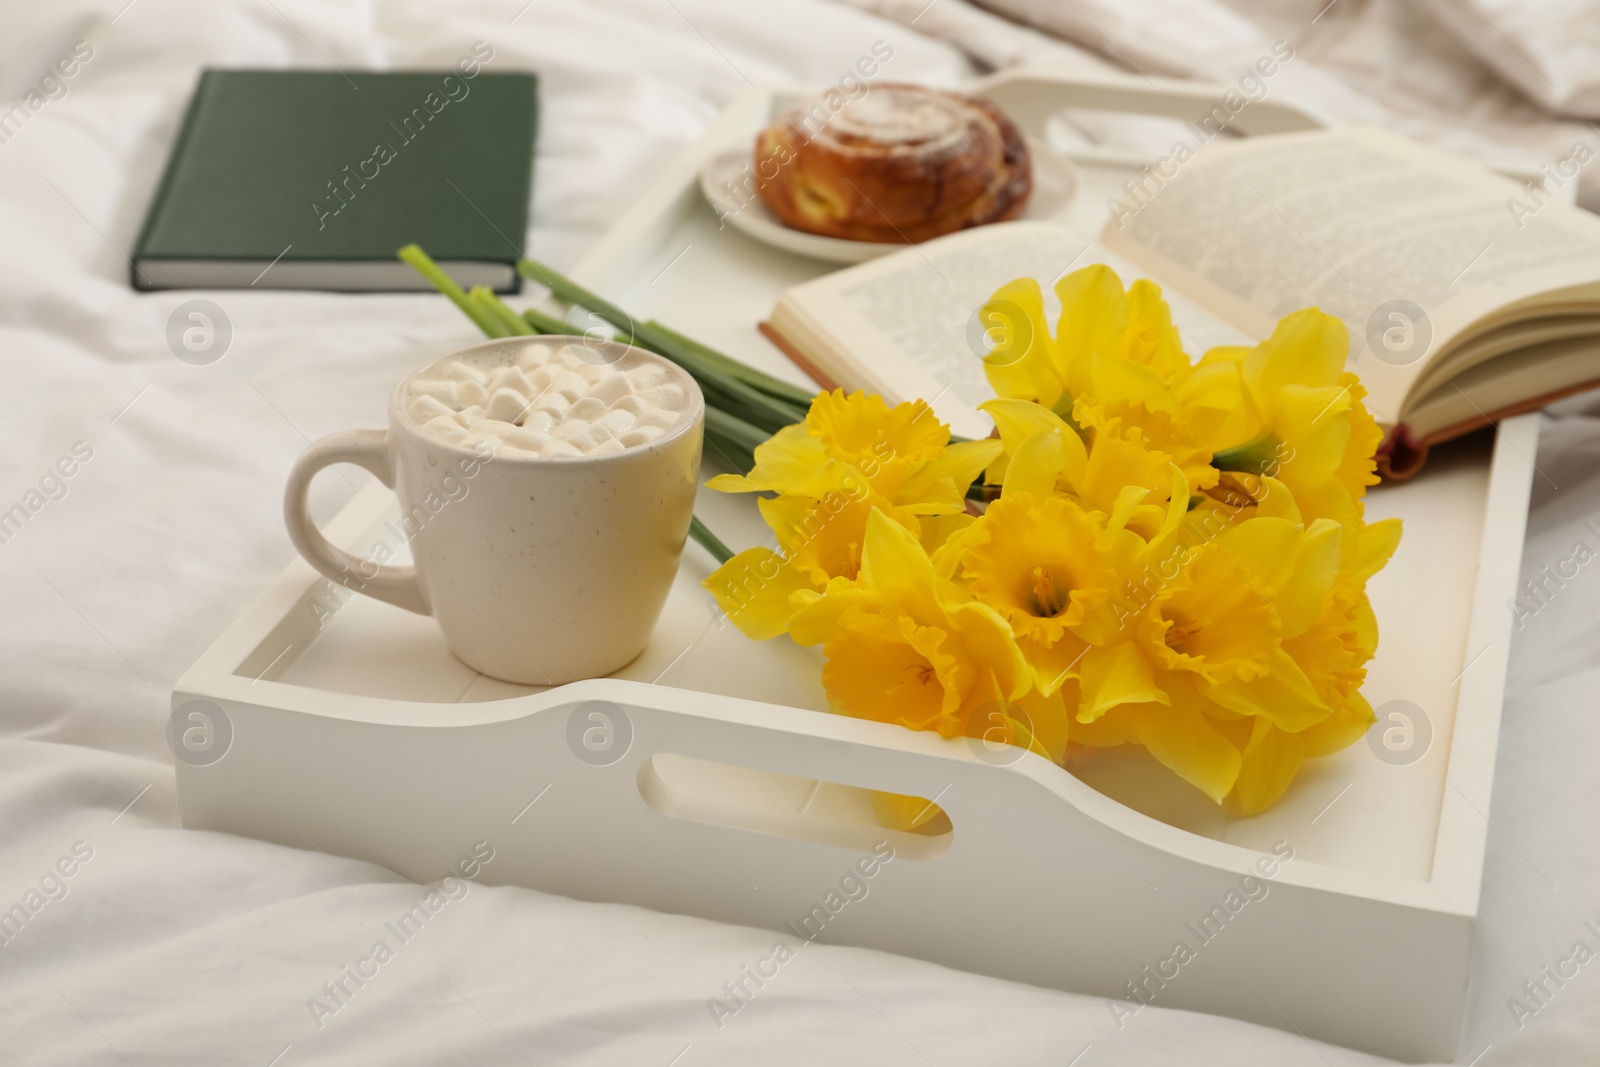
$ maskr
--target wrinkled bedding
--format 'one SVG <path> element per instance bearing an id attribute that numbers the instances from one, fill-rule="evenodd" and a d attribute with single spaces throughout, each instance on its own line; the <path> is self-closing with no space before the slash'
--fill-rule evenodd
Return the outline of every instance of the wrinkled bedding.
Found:
<path id="1" fill-rule="evenodd" d="M 950 84 L 1019 60 L 1226 80 L 1261 41 L 1290 35 L 1305 58 L 1291 91 L 1340 119 L 1380 122 L 1481 158 L 1555 159 L 1600 110 L 1600 16 L 1592 5 L 1440 0 L 1414 5 L 1313 2 L 991 0 L 986 10 L 953 0 L 786 0 L 760 5 L 674 0 L 388 2 L 61 0 L 8 8 L 0 44 L 0 102 L 40 100 L 0 143 L 0 513 L 21 502 L 27 513 L 0 541 L 0 914 L 21 905 L 28 918 L 0 929 L 0 1064 L 814 1064 L 1354 1064 L 1373 1058 L 1246 1023 L 1154 1007 L 1119 1027 L 1104 1001 L 1008 984 L 874 952 L 814 945 L 733 1017 L 714 1018 L 706 1002 L 773 941 L 762 931 L 470 882 L 450 886 L 426 925 L 361 985 L 326 991 L 370 951 L 378 929 L 431 892 L 370 864 L 180 828 L 165 726 L 173 681 L 293 555 L 278 511 L 284 473 L 309 440 L 339 428 L 378 424 L 389 385 L 409 367 L 469 336 L 442 299 L 282 292 L 212 293 L 232 323 L 231 349 L 211 366 L 189 366 L 168 350 L 167 318 L 188 293 L 135 294 L 126 283 L 130 249 L 200 65 L 443 68 L 481 39 L 495 48 L 494 67 L 538 69 L 544 102 L 529 248 L 558 266 L 569 265 L 747 81 L 831 82 L 874 39 L 893 41 L 896 77 Z M 1600 1041 L 1600 962 L 1573 963 L 1575 941 L 1600 949 L 1600 845 L 1596 843 L 1600 568 L 1580 566 L 1517 631 L 1496 786 L 1481 925 L 1461 1062 L 1589 1064 Z M 1600 406 L 1580 396 L 1546 418 L 1525 557 L 1528 577 L 1600 541 Z M 313 511 L 325 520 L 366 480 L 353 470 L 317 482 Z M 1084 126 L 1086 139 L 1116 139 L 1116 128 Z"/>

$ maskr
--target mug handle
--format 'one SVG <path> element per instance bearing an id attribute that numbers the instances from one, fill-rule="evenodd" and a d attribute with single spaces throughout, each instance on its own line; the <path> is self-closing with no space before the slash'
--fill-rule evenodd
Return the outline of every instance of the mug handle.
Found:
<path id="1" fill-rule="evenodd" d="M 331 544 L 317 527 L 308 512 L 307 497 L 311 480 L 320 470 L 337 463 L 351 463 L 365 468 L 392 490 L 394 486 L 393 466 L 388 446 L 388 432 L 383 430 L 355 430 L 332 433 L 317 440 L 298 458 L 289 475 L 284 498 L 284 516 L 291 541 L 307 562 L 329 580 L 409 611 L 425 615 L 432 614 L 423 599 L 415 568 L 378 564 L 376 575 L 366 576 L 374 564 Z"/>

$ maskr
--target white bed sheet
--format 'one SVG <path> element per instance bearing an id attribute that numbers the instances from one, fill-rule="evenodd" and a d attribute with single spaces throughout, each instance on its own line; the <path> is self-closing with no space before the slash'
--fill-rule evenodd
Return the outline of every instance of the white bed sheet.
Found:
<path id="1" fill-rule="evenodd" d="M 278 511 L 283 475 L 311 437 L 380 421 L 387 388 L 408 367 L 471 336 L 458 314 L 437 298 L 251 292 L 210 294 L 232 319 L 233 346 L 218 364 L 195 368 L 173 358 L 164 339 L 168 314 L 191 294 L 131 292 L 125 261 L 199 65 L 443 67 L 483 38 L 497 50 L 490 69 L 537 68 L 544 102 L 530 248 L 558 265 L 568 264 L 746 80 L 832 81 L 878 37 L 894 43 L 893 76 L 951 83 L 973 72 L 956 48 L 823 0 L 747 5 L 692 0 L 315 3 L 309 0 L 197 3 L 63 0 L 7 10 L 0 45 L 0 101 L 18 100 L 80 39 L 94 49 L 62 99 L 48 101 L 0 151 L 0 512 L 21 500 L 74 445 L 93 454 L 0 550 L 0 911 L 45 890 L 51 899 L 0 947 L 0 1064 L 711 1064 L 852 1062 L 917 1064 L 1362 1063 L 1372 1058 L 1236 1021 L 1154 1008 L 1119 1029 L 1104 1001 L 1007 984 L 872 952 L 814 945 L 719 1029 L 706 1003 L 772 944 L 770 933 L 514 889 L 471 886 L 331 1016 L 316 1018 L 307 1003 L 368 950 L 381 924 L 413 906 L 426 891 L 374 866 L 180 828 L 164 731 L 171 683 L 292 555 Z M 1600 1034 L 1600 962 L 1585 966 L 1517 1029 L 1506 1003 L 1600 919 L 1600 850 L 1594 838 L 1600 580 L 1586 567 L 1529 621 L 1513 650 L 1513 691 L 1497 784 L 1483 917 L 1463 1058 L 1489 1063 L 1589 1063 Z M 1569 553 L 1596 514 L 1600 422 L 1576 401 L 1548 425 L 1528 545 L 1529 573 Z M 353 470 L 318 482 L 315 512 L 327 518 L 365 478 Z"/>

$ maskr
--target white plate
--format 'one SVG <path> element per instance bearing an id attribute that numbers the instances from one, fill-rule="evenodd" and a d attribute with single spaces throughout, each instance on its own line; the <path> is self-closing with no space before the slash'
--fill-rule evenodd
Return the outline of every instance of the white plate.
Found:
<path id="1" fill-rule="evenodd" d="M 700 188 L 720 219 L 761 242 L 780 249 L 831 262 L 856 264 L 903 248 L 900 244 L 857 241 L 811 234 L 788 227 L 777 218 L 757 196 L 744 201 L 729 191 L 741 185 L 753 161 L 750 149 L 723 152 L 709 160 L 700 172 Z M 1068 209 L 1078 185 L 1078 171 L 1068 158 L 1046 142 L 1028 136 L 1027 141 L 1033 165 L 1033 188 L 1021 219 L 1052 219 Z"/>

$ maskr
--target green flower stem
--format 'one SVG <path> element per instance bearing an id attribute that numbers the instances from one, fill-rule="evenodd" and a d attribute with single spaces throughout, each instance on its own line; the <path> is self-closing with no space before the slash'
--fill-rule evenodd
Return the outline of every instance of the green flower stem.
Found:
<path id="1" fill-rule="evenodd" d="M 729 375 L 770 396 L 807 409 L 818 391 L 797 386 L 747 365 L 680 334 L 655 320 L 651 320 L 646 325 L 659 332 L 670 340 L 694 352 Z"/>
<path id="2" fill-rule="evenodd" d="M 721 564 L 728 562 L 735 554 L 696 516 L 691 518 L 690 535 Z"/>
<path id="3" fill-rule="evenodd" d="M 706 427 L 708 433 L 715 433 L 718 437 L 735 445 L 741 452 L 753 454 L 757 447 L 765 443 L 772 436 L 763 430 L 725 411 L 708 405 L 706 412 Z"/>
<path id="4" fill-rule="evenodd" d="M 469 298 L 484 307 L 505 329 L 508 335 L 532 335 L 536 330 L 519 316 L 486 286 L 475 286 L 469 292 Z"/>
<path id="5" fill-rule="evenodd" d="M 574 328 L 565 321 L 535 309 L 529 308 L 522 312 L 523 319 L 539 334 L 554 335 L 568 335 L 573 333 Z"/>
<path id="6" fill-rule="evenodd" d="M 736 411 L 741 417 L 771 432 L 804 419 L 811 397 L 801 390 L 795 399 L 784 399 L 757 388 L 744 380 L 753 370 L 655 323 L 637 323 L 621 308 L 586 289 L 552 269 L 533 260 L 523 259 L 516 266 L 525 277 L 549 288 L 555 296 L 586 309 L 632 338 L 632 342 L 675 362 L 688 371 L 708 394 L 716 393 L 719 405 Z M 765 375 L 770 390 L 777 380 Z M 733 366 L 743 368 L 742 373 L 734 371 Z"/>
<path id="7" fill-rule="evenodd" d="M 471 300 L 458 284 L 452 279 L 416 244 L 409 244 L 400 249 L 397 254 L 400 259 L 412 266 L 471 319 L 486 335 L 492 338 L 508 336 L 509 332 L 496 318 L 492 312 Z"/>

